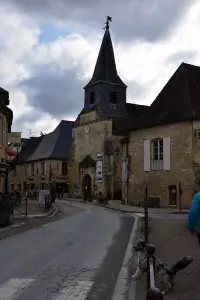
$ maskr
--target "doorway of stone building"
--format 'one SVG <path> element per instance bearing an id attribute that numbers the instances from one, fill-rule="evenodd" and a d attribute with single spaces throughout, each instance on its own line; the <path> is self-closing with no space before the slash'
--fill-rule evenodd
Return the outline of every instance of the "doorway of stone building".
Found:
<path id="1" fill-rule="evenodd" d="M 177 189 L 176 185 L 170 185 L 169 187 L 168 185 L 169 197 L 169 205 L 177 205 Z"/>
<path id="2" fill-rule="evenodd" d="M 89 174 L 85 174 L 87 175 L 84 175 L 82 182 L 83 193 L 84 201 L 92 201 L 92 187 L 91 176 Z"/>

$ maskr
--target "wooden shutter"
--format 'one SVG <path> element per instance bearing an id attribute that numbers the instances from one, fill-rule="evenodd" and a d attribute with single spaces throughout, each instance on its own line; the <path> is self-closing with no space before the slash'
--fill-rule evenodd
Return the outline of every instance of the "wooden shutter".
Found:
<path id="1" fill-rule="evenodd" d="M 150 171 L 150 140 L 144 140 L 144 171 Z"/>
<path id="2" fill-rule="evenodd" d="M 165 137 L 163 140 L 163 169 L 167 171 L 167 170 L 169 171 L 170 170 L 171 158 L 171 144 L 170 137 Z"/>

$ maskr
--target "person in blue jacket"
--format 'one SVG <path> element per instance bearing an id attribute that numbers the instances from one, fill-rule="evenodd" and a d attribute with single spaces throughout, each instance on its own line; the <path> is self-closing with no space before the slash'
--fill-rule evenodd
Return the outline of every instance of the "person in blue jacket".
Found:
<path id="1" fill-rule="evenodd" d="M 190 206 L 190 210 L 188 216 L 188 229 L 190 230 L 191 234 L 195 233 L 195 225 L 196 227 L 196 232 L 199 243 L 200 245 L 200 192 L 199 192 L 195 194 L 193 198 Z"/>

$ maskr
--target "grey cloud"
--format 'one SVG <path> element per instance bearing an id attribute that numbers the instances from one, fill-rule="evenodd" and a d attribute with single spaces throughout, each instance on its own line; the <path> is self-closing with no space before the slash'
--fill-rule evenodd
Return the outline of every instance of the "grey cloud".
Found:
<path id="1" fill-rule="evenodd" d="M 35 110 L 33 107 L 33 109 L 25 114 L 22 115 L 17 118 L 15 118 L 15 125 L 28 122 L 32 123 L 33 122 L 41 117 L 43 112 L 40 110 Z"/>
<path id="2" fill-rule="evenodd" d="M 66 118 L 70 116 L 75 116 L 79 113 L 83 106 L 84 102 L 84 94 L 83 87 L 87 82 L 78 79 L 77 74 L 75 70 L 67 70 L 63 73 L 59 74 L 55 72 L 50 69 L 47 72 L 46 67 L 44 67 L 34 73 L 34 75 L 25 81 L 21 82 L 20 86 L 26 94 L 30 105 L 34 107 L 34 111 L 30 113 L 24 115 L 18 118 L 15 122 L 15 126 L 19 127 L 23 125 L 27 121 L 31 123 L 41 117 L 43 113 L 47 113 L 59 120 L 59 119 Z M 145 90 L 143 86 L 139 85 L 136 81 L 126 81 L 128 88 L 127 101 L 129 102 L 135 100 L 140 101 Z"/>
<path id="3" fill-rule="evenodd" d="M 92 29 L 99 30 L 103 24 L 106 16 L 110 15 L 113 19 L 114 24 L 111 29 L 116 33 L 116 38 L 122 40 L 144 39 L 152 42 L 156 40 L 165 38 L 183 17 L 189 6 L 193 5 L 195 1 L 187 0 L 122 0 L 111 0 L 107 1 L 103 0 L 96 1 L 90 0 L 56 0 L 58 1 L 50 0 L 1 0 L 1 3 L 10 4 L 20 11 L 31 16 L 35 16 L 44 22 L 53 21 L 71 22 L 71 26 L 80 26 L 91 31 Z"/>
<path id="4" fill-rule="evenodd" d="M 131 95 L 135 97 L 140 96 L 142 95 L 144 91 L 144 87 L 141 85 L 136 81 L 131 81 L 127 80 L 129 81 L 126 80 L 126 85 L 128 86 L 128 90 Z"/>
<path id="5" fill-rule="evenodd" d="M 127 92 L 127 102 L 135 102 L 139 103 L 141 101 L 143 94 L 144 96 L 145 91 L 145 87 L 141 85 L 138 82 L 134 81 L 127 81 L 125 82 L 128 87 Z"/>
<path id="6" fill-rule="evenodd" d="M 166 65 L 170 65 L 169 64 L 173 65 L 177 65 L 182 63 L 183 62 L 192 63 L 196 57 L 198 53 L 196 52 L 198 51 L 181 51 L 174 53 L 167 58 L 165 62 Z"/>
<path id="7" fill-rule="evenodd" d="M 17 131 L 21 131 L 24 126 L 22 126 L 26 123 L 33 123 L 37 120 L 42 117 L 42 110 L 36 110 L 34 107 L 30 112 L 26 112 L 28 113 L 22 115 L 17 118 L 14 118 L 13 129 L 13 130 Z"/>
<path id="8" fill-rule="evenodd" d="M 35 107 L 35 109 L 48 113 L 52 116 L 59 118 L 61 118 L 64 116 L 69 116 L 76 115 L 80 110 L 83 105 L 84 101 L 83 87 L 86 82 L 79 80 L 75 71 L 76 70 L 67 70 L 61 74 L 53 71 L 52 69 L 46 70 L 45 68 L 36 71 L 30 78 L 20 83 L 20 85 L 26 93 L 28 100 L 31 106 Z"/>

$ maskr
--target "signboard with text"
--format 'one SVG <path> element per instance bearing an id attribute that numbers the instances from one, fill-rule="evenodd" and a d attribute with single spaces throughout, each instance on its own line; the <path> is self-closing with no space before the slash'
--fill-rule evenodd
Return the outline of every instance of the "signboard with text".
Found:
<path id="1" fill-rule="evenodd" d="M 101 183 L 103 180 L 103 155 L 101 154 L 97 154 L 96 170 L 96 178 L 97 182 Z"/>

